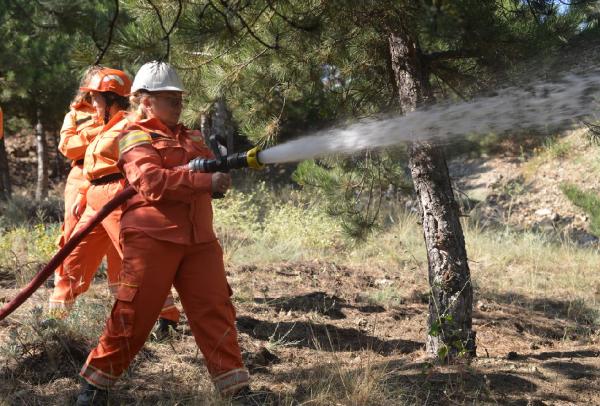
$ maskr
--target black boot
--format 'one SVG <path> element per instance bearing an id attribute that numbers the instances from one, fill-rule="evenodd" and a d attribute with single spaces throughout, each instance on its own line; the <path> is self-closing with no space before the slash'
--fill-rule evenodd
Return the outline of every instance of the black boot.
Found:
<path id="1" fill-rule="evenodd" d="M 177 323 L 171 320 L 166 319 L 162 318 L 158 318 L 157 326 L 152 334 L 152 341 L 161 342 L 166 341 L 180 332 L 177 329 Z"/>
<path id="2" fill-rule="evenodd" d="M 271 392 L 262 390 L 258 391 L 253 391 L 249 386 L 245 386 L 239 390 L 231 396 L 231 406 L 261 406 L 268 405 L 272 404 Z"/>
<path id="3" fill-rule="evenodd" d="M 108 399 L 108 395 L 107 391 L 103 390 L 92 385 L 86 382 L 83 386 L 77 398 L 75 406 L 106 406 Z"/>

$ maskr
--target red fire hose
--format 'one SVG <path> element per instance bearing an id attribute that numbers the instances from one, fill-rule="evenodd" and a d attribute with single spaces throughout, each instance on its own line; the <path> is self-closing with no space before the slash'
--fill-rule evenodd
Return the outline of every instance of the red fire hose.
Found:
<path id="1" fill-rule="evenodd" d="M 137 193 L 130 185 L 105 205 L 97 214 L 93 216 L 83 228 L 71 236 L 64 246 L 59 250 L 45 267 L 19 292 L 15 298 L 0 309 L 0 321 L 7 317 L 35 292 L 90 231 L 115 209 Z M 246 152 L 236 153 L 215 159 L 197 158 L 184 165 L 172 168 L 174 170 L 187 170 L 206 173 L 227 172 L 232 169 L 246 168 L 261 169 L 265 166 L 259 160 L 260 148 L 255 147 Z"/>
<path id="2" fill-rule="evenodd" d="M 0 322 L 14 311 L 38 289 L 50 275 L 63 261 L 93 228 L 99 224 L 107 215 L 130 198 L 135 195 L 136 192 L 130 185 L 111 200 L 99 211 L 92 217 L 84 227 L 70 237 L 64 246 L 59 250 L 45 267 L 39 272 L 35 276 L 10 302 L 4 305 L 0 311 Z"/>

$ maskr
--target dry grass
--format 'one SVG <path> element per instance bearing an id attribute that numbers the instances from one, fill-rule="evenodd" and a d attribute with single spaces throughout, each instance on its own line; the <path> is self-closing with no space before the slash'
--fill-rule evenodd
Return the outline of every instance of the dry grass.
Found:
<path id="1" fill-rule="evenodd" d="M 541 165 L 551 161 L 552 162 L 563 161 L 569 159 L 578 159 L 582 148 L 588 142 L 584 140 L 584 136 L 585 130 L 574 130 L 565 137 L 550 137 L 545 139 L 541 147 L 534 149 L 534 156 L 525 163 L 523 169 L 523 174 L 527 180 L 532 178 Z"/>
<path id="2" fill-rule="evenodd" d="M 339 226 L 324 215 L 316 205 L 299 208 L 295 202 L 279 203 L 267 208 L 258 230 L 239 239 L 227 238 L 223 241 L 227 257 L 231 266 L 254 265 L 259 266 L 287 261 L 319 260 L 333 262 L 357 268 L 382 269 L 401 278 L 401 283 L 381 286 L 380 292 L 374 294 L 376 301 L 394 301 L 400 296 L 409 294 L 414 288 L 427 289 L 426 280 L 427 262 L 421 230 L 414 215 L 398 211 L 385 231 L 374 234 L 364 243 L 357 245 L 345 239 Z M 543 235 L 532 232 L 519 232 L 508 229 L 482 229 L 465 221 L 463 224 L 474 285 L 478 293 L 484 296 L 489 292 L 499 295 L 544 299 L 563 300 L 573 305 L 568 316 L 575 316 L 583 304 L 591 309 L 598 309 L 600 294 L 600 254 L 595 248 L 583 248 L 568 242 L 558 243 Z M 230 210 L 230 206 L 216 209 L 215 217 L 218 223 L 224 212 Z M 240 210 L 234 203 L 232 210 Z M 589 313 L 585 318 L 596 317 Z"/>

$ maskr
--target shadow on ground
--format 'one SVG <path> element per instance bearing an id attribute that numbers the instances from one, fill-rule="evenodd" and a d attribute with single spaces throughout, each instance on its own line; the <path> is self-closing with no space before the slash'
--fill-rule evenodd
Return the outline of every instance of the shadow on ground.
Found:
<path id="1" fill-rule="evenodd" d="M 305 322 L 272 322 L 260 320 L 247 316 L 238 317 L 237 325 L 239 331 L 247 334 L 256 339 L 267 341 L 275 341 L 293 347 L 301 347 L 330 352 L 343 351 L 354 351 L 369 350 L 384 355 L 407 353 L 417 351 L 423 347 L 423 343 L 409 340 L 395 339 L 385 341 L 357 329 L 337 327 L 331 324 L 320 324 Z"/>
<path id="2" fill-rule="evenodd" d="M 315 312 L 333 319 L 345 319 L 346 315 L 344 314 L 343 309 L 354 309 L 364 313 L 380 313 L 386 310 L 383 306 L 377 305 L 353 305 L 349 303 L 344 299 L 334 295 L 331 295 L 321 291 L 317 291 L 302 295 L 296 296 L 287 296 L 276 298 L 254 298 L 255 303 L 271 307 L 277 311 L 291 311 L 308 313 Z"/>

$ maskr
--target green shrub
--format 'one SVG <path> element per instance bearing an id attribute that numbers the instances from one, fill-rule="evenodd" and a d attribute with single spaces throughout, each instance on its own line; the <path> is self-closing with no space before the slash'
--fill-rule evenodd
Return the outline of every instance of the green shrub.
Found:
<path id="1" fill-rule="evenodd" d="M 267 190 L 265 184 L 259 184 L 252 192 L 246 193 L 232 191 L 224 200 L 215 202 L 214 207 L 215 211 L 214 218 L 215 228 L 227 254 L 227 259 L 236 262 L 264 263 L 272 261 L 308 259 L 318 255 L 331 254 L 346 242 L 339 224 L 326 213 L 319 202 L 302 197 L 300 193 L 291 191 L 282 198 Z"/>
<path id="2" fill-rule="evenodd" d="M 24 225 L 42 223 L 61 222 L 64 216 L 64 208 L 62 198 L 52 197 L 42 201 L 36 201 L 33 199 L 22 196 L 15 196 L 7 201 L 0 201 L 0 229 L 7 229 Z"/>
<path id="3" fill-rule="evenodd" d="M 7 231 L 0 235 L 0 269 L 12 274 L 14 273 L 17 285 L 22 285 L 30 280 L 37 272 L 41 266 L 45 265 L 58 249 L 57 244 L 57 240 L 60 233 L 60 225 L 39 223 L 35 225 L 27 225 L 14 228 Z"/>
<path id="4" fill-rule="evenodd" d="M 597 236 L 600 236 L 600 199 L 596 192 L 586 191 L 582 190 L 574 184 L 565 183 L 560 186 L 562 191 L 573 204 L 582 209 L 590 216 L 590 231 Z"/>
<path id="5" fill-rule="evenodd" d="M 544 150 L 547 155 L 553 159 L 560 159 L 565 158 L 568 156 L 572 146 L 568 141 L 563 141 L 556 137 L 551 137 L 544 140 L 543 145 Z"/>

